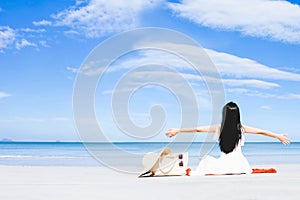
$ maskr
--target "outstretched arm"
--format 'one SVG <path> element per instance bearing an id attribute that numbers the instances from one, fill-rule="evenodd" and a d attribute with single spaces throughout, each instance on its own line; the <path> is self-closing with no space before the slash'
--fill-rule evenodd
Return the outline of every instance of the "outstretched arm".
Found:
<path id="1" fill-rule="evenodd" d="M 282 142 L 284 144 L 290 144 L 290 140 L 287 138 L 287 134 L 278 134 L 268 131 L 260 129 L 247 126 L 243 125 L 244 131 L 245 133 L 258 134 L 264 135 L 266 136 L 275 138 Z"/>
<path id="2" fill-rule="evenodd" d="M 186 128 L 180 129 L 176 128 L 172 128 L 167 131 L 166 134 L 168 137 L 172 137 L 178 134 L 179 133 L 187 132 L 185 133 L 192 132 L 215 132 L 220 129 L 218 125 L 214 125 L 210 126 L 202 126 L 195 128 Z"/>

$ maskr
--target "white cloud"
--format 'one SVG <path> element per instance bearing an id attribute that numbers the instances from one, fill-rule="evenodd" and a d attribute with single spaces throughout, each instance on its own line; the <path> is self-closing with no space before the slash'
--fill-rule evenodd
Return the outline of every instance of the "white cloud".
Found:
<path id="1" fill-rule="evenodd" d="M 262 84 L 262 82 L 257 79 L 281 80 L 292 81 L 300 81 L 300 74 L 279 70 L 259 63 L 253 60 L 247 58 L 243 58 L 233 55 L 208 49 L 205 50 L 212 61 L 223 78 L 226 79 L 227 77 L 240 79 L 243 78 L 250 78 L 256 80 L 251 80 L 252 84 Z M 142 51 L 139 55 L 124 60 L 110 67 L 109 72 L 125 69 L 131 69 L 134 67 L 142 66 L 146 64 L 151 64 L 155 63 L 164 66 L 169 66 L 176 69 L 180 70 L 185 69 L 183 70 L 193 69 L 188 63 L 177 56 L 176 55 L 167 53 L 163 51 Z M 274 83 L 270 83 L 264 82 L 264 87 L 278 87 L 278 85 Z M 232 80 L 230 84 L 234 84 Z M 181 50 L 183 47 L 180 47 Z"/>
<path id="2" fill-rule="evenodd" d="M 300 100 L 300 94 L 291 93 L 285 94 L 279 94 L 262 92 L 255 90 L 243 88 L 229 88 L 225 90 L 227 91 L 225 92 L 237 94 L 241 94 L 252 97 L 269 98 L 274 98 L 281 99 L 292 100 L 292 99 L 296 100 Z"/>
<path id="3" fill-rule="evenodd" d="M 63 34 L 68 35 L 74 35 L 72 36 L 80 35 L 80 32 L 73 30 L 68 30 L 63 32 L 65 33 Z"/>
<path id="4" fill-rule="evenodd" d="M 279 98 L 281 97 L 277 95 L 264 92 L 257 91 L 257 90 L 242 88 L 227 88 L 226 91 L 227 93 L 240 94 L 247 96 L 253 97 L 268 98 Z"/>
<path id="5" fill-rule="evenodd" d="M 246 94 L 249 90 L 250 89 L 242 88 L 228 88 L 227 87 L 226 92 L 233 93 L 242 94 Z"/>
<path id="6" fill-rule="evenodd" d="M 276 40 L 293 43 L 300 43 L 300 9 L 299 5 L 291 3 L 287 1 L 259 0 L 242 0 L 244 1 L 236 0 L 212 0 L 208 1 L 204 0 L 183 0 L 179 3 L 168 3 L 169 7 L 179 16 L 190 20 L 200 25 L 217 29 L 223 29 L 227 30 L 238 31 L 245 35 L 269 38 Z"/>
<path id="7" fill-rule="evenodd" d="M 28 46 L 37 47 L 37 43 L 31 42 L 24 38 L 32 37 L 31 38 L 36 35 L 34 34 L 43 33 L 47 31 L 44 29 L 37 29 L 25 28 L 13 29 L 7 26 L 0 26 L 0 52 L 4 52 L 3 49 L 14 48 L 14 47 L 18 50 Z M 40 41 L 39 44 L 40 45 L 44 47 L 48 47 L 46 41 Z"/>
<path id="8" fill-rule="evenodd" d="M 34 21 L 32 22 L 34 26 L 45 26 L 52 25 L 52 22 L 50 21 L 44 20 L 40 20 L 42 21 Z"/>
<path id="9" fill-rule="evenodd" d="M 282 99 L 299 99 L 300 101 L 300 94 L 297 94 L 291 93 L 284 96 L 279 97 Z"/>
<path id="10" fill-rule="evenodd" d="M 160 0 L 133 0 L 129 2 L 127 1 L 112 0 L 108 1 L 104 0 L 91 0 L 90 2 L 82 1 L 76 1 L 76 5 L 62 11 L 52 16 L 55 22 L 51 23 L 55 26 L 64 26 L 68 27 L 73 31 L 81 33 L 90 38 L 98 37 L 106 34 L 111 33 L 132 29 L 137 27 L 139 23 L 138 18 L 139 14 L 144 10 L 157 5 L 162 1 Z M 43 21 L 33 23 L 36 25 L 40 25 L 44 24 L 49 25 L 51 24 L 47 21 L 43 20 Z"/>
<path id="11" fill-rule="evenodd" d="M 0 26 L 0 52 L 4 52 L 3 49 L 14 48 L 14 47 L 18 50 L 28 46 L 37 47 L 37 43 L 31 42 L 26 39 L 27 38 L 32 38 L 36 36 L 36 34 L 43 33 L 47 31 L 44 29 L 21 28 L 17 29 L 13 29 L 7 26 Z M 40 41 L 38 44 L 44 47 L 48 47 L 48 46 L 45 41 Z"/>
<path id="12" fill-rule="evenodd" d="M 229 79 L 223 78 L 222 81 L 225 86 L 234 87 L 247 87 L 265 89 L 269 89 L 279 87 L 281 86 L 277 84 L 260 80 L 250 79 Z M 217 81 L 216 78 L 209 77 L 205 77 L 193 74 L 189 74 L 183 73 L 182 76 L 184 76 L 186 79 L 199 82 L 202 81 L 215 82 Z"/>
<path id="13" fill-rule="evenodd" d="M 259 63 L 253 60 L 247 58 L 243 58 L 229 54 L 212 50 L 205 49 L 221 75 L 222 80 L 225 86 L 232 87 L 246 87 L 264 89 L 271 89 L 281 87 L 278 83 L 267 81 L 268 80 L 300 81 L 300 74 L 279 70 Z M 170 69 L 174 69 L 182 73 L 182 76 L 189 80 L 204 81 L 202 80 L 211 81 L 215 81 L 216 77 L 210 80 L 210 77 L 202 77 L 195 74 L 192 67 L 188 63 L 177 56 L 160 50 L 158 51 L 151 51 L 142 51 L 135 55 L 123 58 L 114 62 L 105 73 L 110 73 L 121 70 L 131 70 L 137 67 L 154 64 L 161 66 L 170 67 Z M 96 61 L 85 64 L 80 70 L 80 73 L 87 75 L 98 75 L 103 71 L 104 67 L 99 66 Z M 67 70 L 77 73 L 79 69 L 69 68 L 68 66 Z"/>
<path id="14" fill-rule="evenodd" d="M 298 95 L 292 95 L 284 96 L 284 94 L 272 93 L 267 93 L 265 89 L 277 89 L 281 86 L 278 81 L 300 81 L 300 74 L 285 71 L 273 68 L 259 63 L 253 60 L 247 58 L 243 58 L 233 55 L 208 49 L 205 49 L 221 75 L 222 80 L 225 87 L 225 91 L 229 93 L 241 94 L 252 97 L 287 99 L 297 99 Z M 114 62 L 104 74 L 112 75 L 116 72 L 119 72 L 123 70 L 124 74 L 131 73 L 131 71 L 138 67 L 154 65 L 168 67 L 172 70 L 175 70 L 172 75 L 171 72 L 164 72 L 160 74 L 154 71 L 145 73 L 135 74 L 130 80 L 136 82 L 146 77 L 151 75 L 154 80 L 161 80 L 168 79 L 176 87 L 180 88 L 181 85 L 169 79 L 175 75 L 180 75 L 198 90 L 203 85 L 204 81 L 211 81 L 215 82 L 217 77 L 214 78 L 197 74 L 189 64 L 176 55 L 165 52 L 162 50 L 155 51 L 151 50 L 144 50 L 133 55 L 129 55 Z M 99 66 L 96 61 L 85 64 L 79 71 L 79 72 L 89 76 L 98 75 L 103 71 L 103 67 Z M 128 92 L 128 88 L 124 87 L 118 92 Z M 103 94 L 110 94 L 111 90 L 103 90 Z M 78 72 L 77 69 L 67 68 L 69 71 Z M 180 50 L 185 47 L 180 46 Z"/>
<path id="15" fill-rule="evenodd" d="M 8 48 L 9 45 L 13 44 L 13 42 L 14 42 L 16 38 L 16 34 L 14 30 L 12 28 L 5 26 L 0 26 L 0 50 L 3 49 Z"/>
<path id="16" fill-rule="evenodd" d="M 272 108 L 272 107 L 268 105 L 264 105 L 259 108 L 266 110 L 271 110 Z"/>
<path id="17" fill-rule="evenodd" d="M 121 62 L 118 62 L 112 65 L 108 71 L 111 72 L 117 71 L 119 70 L 130 69 L 148 64 L 158 64 L 164 66 L 171 66 L 172 68 L 181 69 L 185 69 L 192 68 L 187 62 L 177 56 L 173 54 L 170 54 L 162 50 L 157 51 L 153 51 L 149 50 L 147 51 L 142 51 L 137 55 L 133 55 L 133 57 L 127 59 L 123 59 L 123 61 L 121 57 Z"/>
<path id="18" fill-rule="evenodd" d="M 73 73 L 78 73 L 79 69 L 78 68 L 66 67 L 67 70 Z"/>
<path id="19" fill-rule="evenodd" d="M 41 40 L 43 41 L 39 41 L 39 44 L 44 47 L 50 47 L 47 43 L 47 41 Z"/>
<path id="20" fill-rule="evenodd" d="M 35 29 L 27 28 L 23 28 L 18 31 L 20 31 L 28 33 L 42 33 L 47 31 L 44 29 Z"/>
<path id="21" fill-rule="evenodd" d="M 4 92 L 0 92 L 0 99 L 11 96 L 12 95 Z"/>
<path id="22" fill-rule="evenodd" d="M 62 122 L 69 121 L 69 118 L 63 117 L 56 117 L 50 118 L 34 117 L 22 117 L 18 116 L 13 119 L 9 119 L 7 120 L 8 122 L 19 121 L 32 122 L 37 123 L 52 122 L 50 121 L 58 122 Z"/>
<path id="23" fill-rule="evenodd" d="M 51 118 L 48 120 L 61 122 L 68 121 L 69 121 L 69 118 L 63 117 L 53 117 L 55 118 Z"/>
<path id="24" fill-rule="evenodd" d="M 228 53 L 220 52 L 210 49 L 204 49 L 207 54 L 212 61 L 223 78 L 227 77 L 242 78 L 266 79 L 275 80 L 300 81 L 300 74 L 281 70 L 268 66 L 261 64 L 254 60 L 246 58 L 239 57 Z M 142 64 L 155 63 L 174 67 L 178 69 L 190 69 L 191 67 L 188 63 L 176 55 L 168 53 L 163 50 L 164 48 L 168 49 L 172 47 L 171 49 L 177 49 L 179 54 L 182 52 L 190 52 L 190 58 L 195 58 L 199 59 L 199 55 L 192 52 L 200 52 L 196 50 L 198 49 L 192 50 L 197 47 L 195 47 L 188 45 L 177 44 L 163 43 L 156 45 L 156 46 L 161 47 L 162 50 L 153 52 L 149 51 L 144 52 L 140 55 L 140 59 L 129 59 L 125 64 L 118 67 L 119 68 L 126 68 L 126 65 L 131 66 L 137 66 Z M 207 67 L 201 67 L 201 70 L 211 70 Z M 155 46 L 153 43 L 152 46 Z"/>
<path id="25" fill-rule="evenodd" d="M 250 79 L 252 80 L 248 80 L 230 79 L 223 79 L 223 83 L 228 86 L 237 87 L 243 87 L 241 86 L 247 87 L 251 87 L 264 89 L 268 89 L 276 87 L 279 87 L 279 85 L 275 83 L 265 82 L 267 81 L 256 80 Z"/>
<path id="26" fill-rule="evenodd" d="M 21 49 L 28 46 L 32 46 L 33 47 L 38 46 L 36 44 L 28 41 L 29 40 L 23 39 L 22 40 L 16 43 L 16 49 L 20 50 Z"/>
<path id="27" fill-rule="evenodd" d="M 253 60 L 247 58 L 243 58 L 233 55 L 225 53 L 207 49 L 206 50 L 208 54 L 222 75 L 228 76 L 232 76 L 238 78 L 245 77 L 258 79 L 259 78 L 263 79 L 280 80 L 296 81 L 300 81 L 300 74 L 288 72 L 276 69 L 259 63 Z"/>

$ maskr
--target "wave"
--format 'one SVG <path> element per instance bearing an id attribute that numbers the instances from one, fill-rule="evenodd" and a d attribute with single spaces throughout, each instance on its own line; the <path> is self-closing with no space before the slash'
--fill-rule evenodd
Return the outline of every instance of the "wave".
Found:
<path id="1" fill-rule="evenodd" d="M 91 156 L 63 156 L 51 155 L 47 156 L 41 155 L 0 155 L 0 159 L 3 158 L 19 158 L 17 159 L 22 158 L 20 159 L 25 158 L 36 158 L 53 159 L 74 159 L 87 158 L 91 158 Z"/>

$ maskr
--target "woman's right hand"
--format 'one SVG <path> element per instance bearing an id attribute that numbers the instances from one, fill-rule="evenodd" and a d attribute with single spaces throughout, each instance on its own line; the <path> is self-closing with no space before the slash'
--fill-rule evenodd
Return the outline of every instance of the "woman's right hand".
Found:
<path id="1" fill-rule="evenodd" d="M 180 129 L 176 128 L 172 128 L 170 129 L 166 132 L 166 136 L 170 137 L 170 138 L 176 135 L 180 132 Z"/>

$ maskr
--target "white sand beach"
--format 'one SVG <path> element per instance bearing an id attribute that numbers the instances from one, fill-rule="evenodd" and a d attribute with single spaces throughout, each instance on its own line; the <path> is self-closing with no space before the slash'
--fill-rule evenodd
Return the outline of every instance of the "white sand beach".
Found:
<path id="1" fill-rule="evenodd" d="M 145 200 L 152 199 L 184 199 L 188 200 L 193 199 L 261 199 L 265 200 L 270 199 L 299 199 L 300 173 L 299 174 L 300 164 L 283 164 L 285 165 L 259 166 L 252 166 L 262 168 L 273 167 L 277 169 L 278 174 L 259 174 L 211 177 L 196 176 L 137 178 L 137 175 L 120 173 L 104 167 L 70 167 L 48 166 L 0 166 L 0 199 L 3 200 L 69 200 L 130 199 L 141 199 Z"/>

